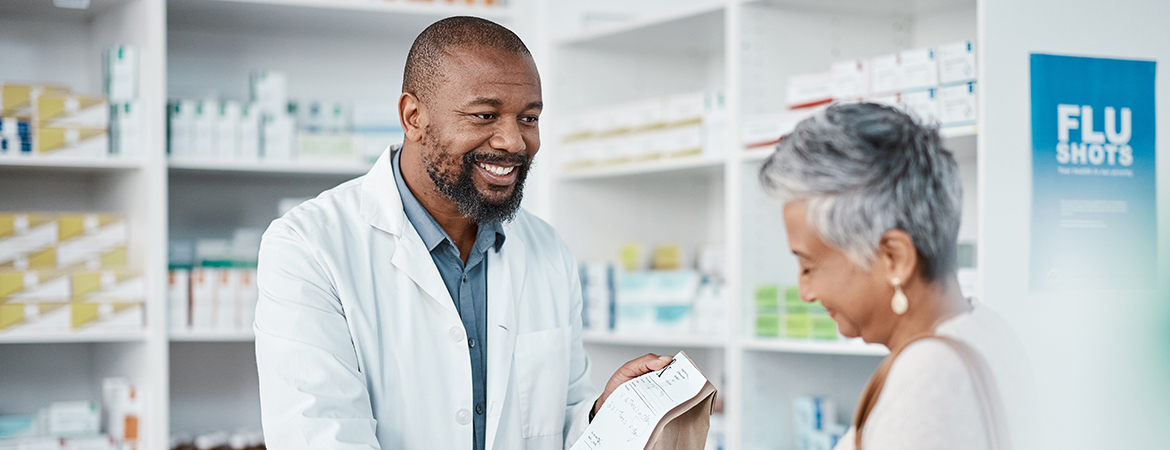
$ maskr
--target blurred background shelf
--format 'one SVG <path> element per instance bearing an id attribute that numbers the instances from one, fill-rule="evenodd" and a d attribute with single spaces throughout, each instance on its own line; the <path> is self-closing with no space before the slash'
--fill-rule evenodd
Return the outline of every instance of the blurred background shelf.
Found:
<path id="1" fill-rule="evenodd" d="M 79 158 L 47 158 L 25 157 L 5 157 L 0 159 L 0 171 L 23 170 L 35 171 L 39 170 L 88 171 L 98 172 L 136 170 L 143 168 L 145 161 L 137 159 L 128 159 L 106 158 L 101 159 Z"/>
<path id="2" fill-rule="evenodd" d="M 147 334 L 144 330 L 137 332 L 83 332 L 35 334 L 11 336 L 0 334 L 0 344 L 38 344 L 61 343 L 101 343 L 124 342 L 144 342 L 147 338 Z"/>
<path id="3" fill-rule="evenodd" d="M 582 341 L 586 344 L 618 346 L 673 346 L 681 348 L 723 348 L 726 344 L 726 340 L 717 337 L 673 336 L 629 335 L 611 333 L 585 332 L 582 336 Z"/>
<path id="4" fill-rule="evenodd" d="M 644 161 L 612 164 L 563 170 L 560 175 L 560 180 L 565 181 L 601 179 L 620 177 L 628 177 L 651 174 L 671 172 L 694 171 L 707 171 L 712 172 L 720 170 L 726 161 L 724 155 L 696 155 L 670 158 L 662 158 Z"/>
<path id="5" fill-rule="evenodd" d="M 748 350 L 787 353 L 796 353 L 826 355 L 886 356 L 889 352 L 887 348 L 882 345 L 858 343 L 851 341 L 823 341 L 809 340 L 752 338 L 743 342 L 743 349 Z"/>
<path id="6" fill-rule="evenodd" d="M 264 161 L 254 162 L 193 161 L 169 161 L 168 166 L 172 173 L 193 174 L 220 174 L 225 175 L 276 174 L 299 175 L 350 175 L 357 176 L 362 175 L 369 171 L 372 165 L 359 163 L 347 163 L 327 162 L 317 163 L 304 161 L 284 162 L 268 162 Z"/>
<path id="7" fill-rule="evenodd" d="M 206 332 L 184 331 L 171 331 L 168 338 L 172 342 L 255 342 L 255 336 L 252 331 L 232 332 Z"/>

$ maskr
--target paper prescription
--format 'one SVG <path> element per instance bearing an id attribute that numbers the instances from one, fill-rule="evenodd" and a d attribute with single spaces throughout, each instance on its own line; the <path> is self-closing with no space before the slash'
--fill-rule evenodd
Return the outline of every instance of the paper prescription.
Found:
<path id="1" fill-rule="evenodd" d="M 648 373 L 625 383 L 618 387 L 603 405 L 590 425 L 571 450 L 641 450 L 645 448 L 656 427 L 671 411 L 702 393 L 709 382 L 681 350 L 667 368 Z"/>

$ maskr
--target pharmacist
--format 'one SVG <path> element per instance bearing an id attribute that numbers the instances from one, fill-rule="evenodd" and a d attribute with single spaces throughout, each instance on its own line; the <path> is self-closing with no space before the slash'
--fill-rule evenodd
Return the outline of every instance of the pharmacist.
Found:
<path id="1" fill-rule="evenodd" d="M 542 107 L 540 81 L 533 59 L 522 41 L 508 29 L 483 19 L 460 17 L 441 20 L 420 33 L 408 54 L 399 109 L 406 142 L 384 153 L 368 174 L 320 194 L 272 223 L 262 239 L 258 279 L 260 295 L 255 326 L 263 425 L 269 449 L 561 449 L 574 442 L 613 389 L 626 380 L 664 366 L 670 358 L 647 355 L 627 363 L 613 375 L 600 397 L 589 379 L 590 363 L 581 343 L 581 294 L 575 260 L 551 226 L 519 208 L 523 184 L 539 145 L 538 118 Z"/>

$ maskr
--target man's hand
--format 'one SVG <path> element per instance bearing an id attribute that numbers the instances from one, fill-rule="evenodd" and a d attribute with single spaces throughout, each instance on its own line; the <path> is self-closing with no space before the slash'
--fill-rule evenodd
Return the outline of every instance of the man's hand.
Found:
<path id="1" fill-rule="evenodd" d="M 595 403 L 591 417 L 596 414 L 609 396 L 622 384 L 637 377 L 656 370 L 660 370 L 669 364 L 674 359 L 670 356 L 660 356 L 653 354 L 648 354 L 628 362 L 621 367 L 612 375 L 599 399 Z"/>

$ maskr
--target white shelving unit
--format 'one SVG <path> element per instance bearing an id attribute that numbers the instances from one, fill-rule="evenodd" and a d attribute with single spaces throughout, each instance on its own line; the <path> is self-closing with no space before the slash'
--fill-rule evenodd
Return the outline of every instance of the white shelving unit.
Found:
<path id="1" fill-rule="evenodd" d="M 0 336 L 0 398 L 0 414 L 30 414 L 54 401 L 75 400 L 101 401 L 101 378 L 124 375 L 145 392 L 143 441 L 149 448 L 161 449 L 167 447 L 167 349 L 165 332 L 166 204 L 166 174 L 163 147 L 165 135 L 165 4 L 155 0 L 94 0 L 88 10 L 67 10 L 54 7 L 50 1 L 14 0 L 0 3 L 0 61 L 0 80 L 15 82 L 45 82 L 67 85 L 80 94 L 102 95 L 101 52 L 116 44 L 132 44 L 141 51 L 139 97 L 143 107 L 143 158 L 135 160 L 110 159 L 82 160 L 7 158 L 0 160 L 0 202 L 5 210 L 58 211 L 110 211 L 126 215 L 133 237 L 128 250 L 129 265 L 142 271 L 146 281 L 145 331 L 135 333 L 82 333 L 36 336 Z"/>
<path id="2" fill-rule="evenodd" d="M 742 117 L 783 110 L 787 76 L 828 70 L 833 62 L 977 38 L 976 0 L 885 1 L 873 2 L 781 0 L 771 1 L 730 1 L 709 2 L 560 38 L 554 36 L 552 83 L 546 83 L 546 100 L 570 114 L 610 105 L 702 90 L 723 90 L 729 110 L 727 141 L 707 156 L 565 170 L 552 180 L 552 222 L 581 260 L 614 260 L 622 242 L 641 242 L 645 248 L 672 241 L 692 250 L 705 243 L 722 243 L 726 250 L 726 309 L 728 338 L 715 340 L 660 336 L 650 340 L 590 333 L 584 340 L 594 362 L 595 380 L 602 380 L 623 362 L 650 350 L 671 353 L 705 344 L 700 365 L 722 392 L 728 449 L 793 449 L 792 397 L 803 394 L 825 395 L 837 401 L 845 424 L 870 374 L 888 351 L 884 347 L 845 341 L 796 340 L 754 337 L 752 292 L 760 284 L 796 285 L 797 270 L 784 238 L 780 204 L 763 193 L 755 174 L 773 148 L 745 149 L 738 137 Z M 959 162 L 966 196 L 961 241 L 975 241 L 977 226 L 977 145 L 980 129 L 973 125 L 940 129 L 945 143 Z M 558 154 L 555 128 L 545 143 L 546 153 Z"/>

